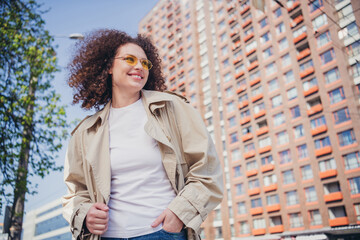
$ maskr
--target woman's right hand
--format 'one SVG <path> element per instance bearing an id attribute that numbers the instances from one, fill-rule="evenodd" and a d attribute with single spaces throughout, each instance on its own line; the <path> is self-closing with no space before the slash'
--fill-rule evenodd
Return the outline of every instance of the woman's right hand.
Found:
<path id="1" fill-rule="evenodd" d="M 86 216 L 86 226 L 89 231 L 94 234 L 99 235 L 104 234 L 108 227 L 109 214 L 108 213 L 109 209 L 108 206 L 103 203 L 94 203 L 90 208 Z"/>

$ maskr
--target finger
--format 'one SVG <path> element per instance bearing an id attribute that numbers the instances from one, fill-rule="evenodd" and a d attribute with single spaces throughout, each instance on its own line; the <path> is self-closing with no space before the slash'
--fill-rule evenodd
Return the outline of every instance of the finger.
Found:
<path id="1" fill-rule="evenodd" d="M 108 211 L 109 209 L 107 205 L 103 203 L 96 203 L 93 205 L 96 209 L 104 211 Z"/>
<path id="2" fill-rule="evenodd" d="M 105 224 L 94 224 L 93 226 L 92 224 L 92 229 L 96 231 L 105 231 L 107 227 L 107 225 Z"/>
<path id="3" fill-rule="evenodd" d="M 153 228 L 158 226 L 158 225 L 164 221 L 165 215 L 163 211 L 151 225 L 152 228 L 153 226 Z"/>
<path id="4" fill-rule="evenodd" d="M 92 216 L 95 218 L 105 219 L 108 218 L 108 212 L 100 210 L 96 210 Z"/>

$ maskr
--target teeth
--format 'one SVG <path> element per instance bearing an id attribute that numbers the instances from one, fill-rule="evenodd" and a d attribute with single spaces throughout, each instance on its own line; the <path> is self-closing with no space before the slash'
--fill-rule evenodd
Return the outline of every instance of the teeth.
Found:
<path id="1" fill-rule="evenodd" d="M 134 77 L 138 79 L 141 79 L 141 76 L 137 75 L 131 75 Z"/>

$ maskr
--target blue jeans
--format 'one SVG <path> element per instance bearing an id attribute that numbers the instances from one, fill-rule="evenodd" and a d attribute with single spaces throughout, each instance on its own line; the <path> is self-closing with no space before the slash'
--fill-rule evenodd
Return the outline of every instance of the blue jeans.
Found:
<path id="1" fill-rule="evenodd" d="M 181 232 L 177 233 L 173 233 L 165 231 L 162 228 L 161 230 L 153 233 L 135 237 L 127 238 L 107 238 L 103 237 L 100 239 L 105 240 L 187 240 L 187 234 L 186 230 L 183 229 Z"/>

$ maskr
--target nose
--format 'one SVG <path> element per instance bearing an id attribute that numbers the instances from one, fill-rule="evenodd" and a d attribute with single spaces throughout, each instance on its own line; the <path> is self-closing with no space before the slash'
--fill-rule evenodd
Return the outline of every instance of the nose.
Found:
<path id="1" fill-rule="evenodd" d="M 142 69 L 142 65 L 140 60 L 137 60 L 137 61 L 134 67 L 136 69 Z"/>

